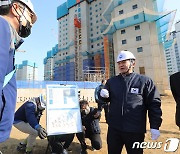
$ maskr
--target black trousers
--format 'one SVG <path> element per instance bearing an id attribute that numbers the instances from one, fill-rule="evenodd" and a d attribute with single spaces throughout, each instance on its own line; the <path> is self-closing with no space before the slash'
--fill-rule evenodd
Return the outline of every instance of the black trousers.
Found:
<path id="1" fill-rule="evenodd" d="M 144 133 L 133 133 L 125 132 L 121 132 L 113 128 L 110 128 L 109 126 L 108 131 L 107 138 L 108 150 L 108 154 L 120 154 L 124 145 L 125 145 L 127 153 L 130 154 L 143 154 L 143 149 L 139 148 L 132 148 L 134 142 L 140 142 L 140 143 L 144 141 L 144 137 L 145 137 Z"/>
<path id="2" fill-rule="evenodd" d="M 104 107 L 105 119 L 107 124 L 108 123 L 108 119 L 109 107 L 109 103 L 105 103 L 101 104 L 103 103 L 98 103 L 98 109 L 102 111 Z"/>
<path id="3" fill-rule="evenodd" d="M 86 150 L 87 148 L 86 141 L 85 143 L 85 138 L 89 138 L 91 142 L 92 147 L 97 150 L 101 149 L 102 147 L 102 141 L 100 135 L 101 134 L 93 134 L 82 132 L 78 133 L 76 135 L 81 145 L 82 150 Z"/>
<path id="4" fill-rule="evenodd" d="M 53 153 L 61 154 L 63 151 L 63 150 L 68 148 L 72 142 L 74 138 L 74 135 L 76 134 L 66 134 L 62 135 L 58 135 L 48 136 L 48 141 L 51 147 Z"/>

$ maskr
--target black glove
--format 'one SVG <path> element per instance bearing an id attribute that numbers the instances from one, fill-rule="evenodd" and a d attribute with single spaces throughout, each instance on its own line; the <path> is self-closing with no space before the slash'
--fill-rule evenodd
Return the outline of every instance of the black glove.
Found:
<path id="1" fill-rule="evenodd" d="M 47 133 L 45 129 L 40 126 L 37 128 L 38 134 L 38 135 L 40 138 L 41 139 L 45 139 L 47 137 Z"/>

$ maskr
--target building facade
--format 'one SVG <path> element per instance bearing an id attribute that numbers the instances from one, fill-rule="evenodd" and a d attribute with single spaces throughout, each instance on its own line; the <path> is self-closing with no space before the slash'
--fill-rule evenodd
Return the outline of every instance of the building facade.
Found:
<path id="1" fill-rule="evenodd" d="M 161 92 L 168 88 L 168 78 L 164 52 L 164 42 L 169 43 L 166 39 L 166 35 L 169 21 L 164 21 L 163 19 L 170 16 L 174 12 L 162 13 L 162 9 L 163 4 L 159 4 L 156 0 L 113 0 L 109 1 L 105 0 L 68 0 L 57 8 L 58 32 L 58 51 L 53 56 L 53 80 L 79 81 L 84 80 L 97 81 L 103 78 L 107 79 L 112 76 L 119 73 L 116 64 L 116 59 L 120 50 L 129 50 L 134 53 L 137 59 L 135 71 L 141 74 L 144 74 L 151 77 Z"/>
<path id="2" fill-rule="evenodd" d="M 110 23 L 104 29 L 103 35 L 109 35 L 109 34 L 113 35 L 114 53 L 114 60 L 121 50 L 128 50 L 132 52 L 136 57 L 136 61 L 135 72 L 146 75 L 152 78 L 155 84 L 158 88 L 161 93 L 165 93 L 165 90 L 169 89 L 168 84 L 168 79 L 164 50 L 165 46 L 164 42 L 169 42 L 167 39 L 166 34 L 168 31 L 168 25 L 171 17 L 174 12 L 164 13 L 162 11 L 159 7 L 157 1 L 149 0 L 126 0 L 122 1 L 112 1 L 108 7 L 103 14 L 107 23 Z M 115 71 L 118 75 L 118 68 L 115 63 Z M 165 18 L 169 20 L 165 21 Z"/>
<path id="3" fill-rule="evenodd" d="M 104 78 L 105 73 L 104 54 L 104 42 L 103 37 L 101 33 L 101 28 L 103 24 L 102 14 L 109 2 L 105 0 L 100 0 L 102 1 L 96 0 L 86 0 L 76 1 L 68 0 L 64 4 L 60 5 L 57 10 L 58 28 L 59 32 L 58 39 L 58 53 L 54 57 L 54 80 L 80 81 L 85 80 L 97 81 L 98 80 Z"/>
<path id="4" fill-rule="evenodd" d="M 172 46 L 165 50 L 166 57 L 166 61 L 168 72 L 168 74 L 169 76 L 179 71 L 180 71 L 180 21 L 175 24 L 175 31 L 171 32 L 170 34 L 170 38 L 173 42 Z"/>
<path id="5" fill-rule="evenodd" d="M 177 65 L 178 71 L 180 71 L 180 21 L 178 21 L 178 23 L 177 21 L 175 25 L 176 35 L 176 45 L 175 43 L 176 47 L 175 45 L 175 51 L 176 55 Z"/>
<path id="6" fill-rule="evenodd" d="M 38 79 L 38 68 L 36 63 L 28 61 L 29 60 L 26 60 L 21 63 L 23 64 L 20 64 L 16 65 L 17 70 L 16 71 L 16 79 L 19 80 L 35 81 L 39 80 Z"/>
<path id="7" fill-rule="evenodd" d="M 51 49 L 53 50 L 48 51 L 47 54 L 46 58 L 44 58 L 44 80 L 47 81 L 53 80 L 55 79 L 54 72 L 54 57 L 58 52 L 58 45 L 54 45 L 56 46 Z"/>

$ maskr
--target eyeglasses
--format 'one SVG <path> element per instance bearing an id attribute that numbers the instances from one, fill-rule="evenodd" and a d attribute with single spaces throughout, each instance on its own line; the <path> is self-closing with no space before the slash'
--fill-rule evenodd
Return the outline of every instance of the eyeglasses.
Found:
<path id="1" fill-rule="evenodd" d="M 31 19 L 33 19 L 34 14 L 32 13 L 26 8 L 25 10 L 27 11 L 29 16 L 30 16 Z"/>
<path id="2" fill-rule="evenodd" d="M 20 8 L 23 9 L 23 12 L 26 11 L 31 19 L 33 19 L 34 14 L 31 12 L 29 10 L 26 6 L 19 5 Z"/>

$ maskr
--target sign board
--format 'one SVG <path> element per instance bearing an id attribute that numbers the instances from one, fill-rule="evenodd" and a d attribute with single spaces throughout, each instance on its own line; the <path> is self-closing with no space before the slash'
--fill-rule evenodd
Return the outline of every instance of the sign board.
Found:
<path id="1" fill-rule="evenodd" d="M 51 135 L 66 134 L 73 133 L 82 132 L 82 124 L 81 119 L 79 102 L 78 95 L 78 90 L 76 85 L 47 85 L 46 89 L 47 91 L 47 130 L 48 136 Z"/>

